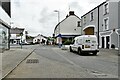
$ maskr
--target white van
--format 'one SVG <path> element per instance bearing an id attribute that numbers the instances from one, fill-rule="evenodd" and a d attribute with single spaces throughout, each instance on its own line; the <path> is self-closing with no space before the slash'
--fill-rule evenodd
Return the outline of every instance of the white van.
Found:
<path id="1" fill-rule="evenodd" d="M 69 50 L 70 48 L 70 52 L 75 51 L 77 51 L 78 54 L 89 53 L 93 53 L 93 55 L 96 55 L 98 51 L 99 52 L 98 46 L 97 37 L 94 35 L 84 35 L 80 36 L 76 37 L 75 36 L 74 41 L 72 45 L 70 45 Z"/>

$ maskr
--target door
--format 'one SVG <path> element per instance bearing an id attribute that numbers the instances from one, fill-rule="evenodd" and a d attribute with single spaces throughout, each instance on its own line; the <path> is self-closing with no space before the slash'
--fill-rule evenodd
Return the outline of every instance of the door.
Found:
<path id="1" fill-rule="evenodd" d="M 102 48 L 104 48 L 104 37 L 102 37 Z"/>
<path id="2" fill-rule="evenodd" d="M 110 37 L 108 36 L 106 36 L 106 48 L 109 49 L 109 47 Z"/>

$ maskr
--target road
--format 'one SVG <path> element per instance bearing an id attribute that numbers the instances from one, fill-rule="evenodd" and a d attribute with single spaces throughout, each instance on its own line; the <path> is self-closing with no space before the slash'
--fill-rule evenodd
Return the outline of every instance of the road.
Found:
<path id="1" fill-rule="evenodd" d="M 102 50 L 102 48 L 97 56 L 87 55 L 79 55 L 75 53 L 69 52 L 69 50 L 62 50 L 57 47 L 42 45 L 36 46 L 38 46 L 30 56 L 24 61 L 12 72 L 6 77 L 9 78 L 118 78 L 118 60 L 117 51 L 109 50 Z M 109 51 L 111 52 L 106 52 Z"/>

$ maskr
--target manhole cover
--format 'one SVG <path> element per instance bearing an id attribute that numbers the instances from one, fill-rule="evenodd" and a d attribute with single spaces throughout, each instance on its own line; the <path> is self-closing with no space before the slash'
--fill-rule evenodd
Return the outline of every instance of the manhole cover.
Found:
<path id="1" fill-rule="evenodd" d="M 39 63 L 39 60 L 37 59 L 27 59 L 26 63 Z"/>
<path id="2" fill-rule="evenodd" d="M 107 74 L 102 73 L 95 71 L 91 71 L 92 73 L 93 74 L 97 76 L 107 76 Z"/>

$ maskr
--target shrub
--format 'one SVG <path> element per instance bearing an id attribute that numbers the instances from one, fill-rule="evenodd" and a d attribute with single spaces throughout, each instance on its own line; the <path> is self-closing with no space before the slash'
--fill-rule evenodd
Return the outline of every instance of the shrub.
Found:
<path id="1" fill-rule="evenodd" d="M 68 40 L 64 42 L 63 45 L 69 45 L 73 42 L 70 40 Z"/>

